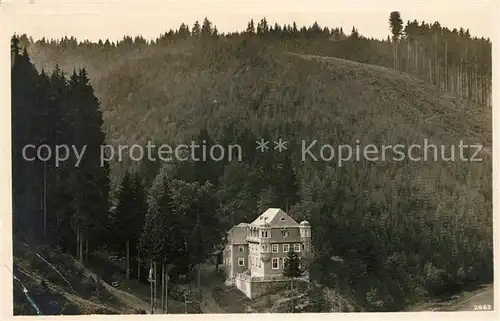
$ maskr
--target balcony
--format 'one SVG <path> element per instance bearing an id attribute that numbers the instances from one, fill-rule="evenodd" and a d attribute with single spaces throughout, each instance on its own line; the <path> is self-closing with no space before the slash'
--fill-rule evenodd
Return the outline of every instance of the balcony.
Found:
<path id="1" fill-rule="evenodd" d="M 259 237 L 247 234 L 246 241 L 250 242 L 254 242 L 256 243 L 260 242 L 260 238 Z"/>

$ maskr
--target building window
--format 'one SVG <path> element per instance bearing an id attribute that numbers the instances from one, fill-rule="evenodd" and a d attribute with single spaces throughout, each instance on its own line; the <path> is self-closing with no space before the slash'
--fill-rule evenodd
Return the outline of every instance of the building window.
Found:
<path id="1" fill-rule="evenodd" d="M 283 244 L 283 252 L 289 252 L 289 244 Z"/>
<path id="2" fill-rule="evenodd" d="M 284 230 L 283 232 L 282 230 L 282 237 L 284 238 L 288 238 L 289 236 L 289 231 Z"/>
<path id="3" fill-rule="evenodd" d="M 299 243 L 296 243 L 296 245 L 295 243 L 293 247 L 294 251 L 295 252 L 300 252 L 301 248 L 301 247 Z"/>
<path id="4" fill-rule="evenodd" d="M 279 258 L 272 258 L 272 269 L 279 269 Z"/>
<path id="5" fill-rule="evenodd" d="M 242 266 L 246 265 L 243 263 L 245 262 L 243 257 L 239 257 L 238 260 L 238 266 Z"/>
<path id="6" fill-rule="evenodd" d="M 278 244 L 273 244 L 272 247 L 272 252 L 274 253 L 278 253 Z"/>
<path id="7" fill-rule="evenodd" d="M 239 251 L 242 252 L 244 252 L 244 246 L 242 245 L 239 246 Z"/>

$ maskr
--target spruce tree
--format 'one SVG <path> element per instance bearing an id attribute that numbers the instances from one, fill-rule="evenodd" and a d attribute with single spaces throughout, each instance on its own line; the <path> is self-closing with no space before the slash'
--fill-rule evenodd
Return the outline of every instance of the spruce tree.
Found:
<path id="1" fill-rule="evenodd" d="M 37 140 L 36 133 L 39 133 L 37 121 L 36 100 L 38 73 L 32 63 L 25 47 L 21 52 L 19 47 L 20 39 L 14 35 L 11 41 L 11 55 L 12 59 L 11 78 L 11 96 L 12 164 L 13 186 L 13 218 L 15 231 L 18 227 L 23 229 L 26 235 L 32 238 L 40 235 L 43 227 L 40 220 L 41 189 L 40 185 L 42 175 L 35 161 L 28 161 L 23 158 L 22 151 L 27 144 L 36 144 Z M 34 155 L 26 155 L 30 158 Z"/>
<path id="2" fill-rule="evenodd" d="M 394 69 L 399 69 L 398 44 L 398 42 L 400 37 L 403 30 L 403 21 L 402 21 L 400 13 L 397 11 L 393 11 L 390 15 L 389 21 L 390 27 L 393 37 L 393 43 Z"/>
<path id="3" fill-rule="evenodd" d="M 253 19 L 251 19 L 248 23 L 247 30 L 246 28 L 246 33 L 251 34 L 251 35 L 255 34 L 255 24 Z"/>
<path id="4" fill-rule="evenodd" d="M 403 23 L 400 12 L 396 11 L 394 11 L 390 13 L 390 15 L 389 22 L 391 31 L 394 41 L 397 41 L 401 35 L 403 30 Z"/>
<path id="5" fill-rule="evenodd" d="M 172 197 L 168 179 L 161 173 L 159 173 L 149 193 L 148 200 L 148 208 L 145 220 L 144 227 L 139 239 L 139 248 L 141 253 L 147 258 L 153 261 L 158 262 L 163 261 L 166 256 L 166 241 L 168 237 L 167 230 L 169 227 L 167 220 L 173 218 L 172 213 Z"/>
<path id="6" fill-rule="evenodd" d="M 115 216 L 113 221 L 114 241 L 116 242 L 115 247 L 120 250 L 120 252 L 125 254 L 126 258 L 126 278 L 130 279 L 130 251 L 133 244 L 131 244 L 132 238 L 137 227 L 135 217 L 136 213 L 135 212 L 136 201 L 134 196 L 134 183 L 128 172 L 124 176 L 118 190 L 118 203 L 116 207 Z"/>
<path id="7" fill-rule="evenodd" d="M 198 37 L 201 35 L 201 27 L 198 21 L 195 21 L 195 22 L 192 29 L 192 35 Z"/>
<path id="8" fill-rule="evenodd" d="M 284 262 L 283 275 L 286 277 L 296 278 L 302 276 L 303 272 L 301 268 L 301 260 L 297 253 L 295 251 L 291 250 L 287 253 L 287 257 L 285 261 Z"/>
<path id="9" fill-rule="evenodd" d="M 49 194 L 49 205 L 52 201 L 54 204 L 51 208 L 51 214 L 55 216 L 54 233 L 54 241 L 58 243 L 64 249 L 68 249 L 73 239 L 74 232 L 70 229 L 70 222 L 72 211 L 70 204 L 73 197 L 71 190 L 67 188 L 71 183 L 70 178 L 74 165 L 73 160 L 60 163 L 55 169 L 55 183 Z M 67 80 L 64 74 L 57 64 L 50 77 L 51 89 L 51 105 L 53 109 L 55 122 L 50 126 L 54 131 L 54 144 L 61 145 L 71 145 L 73 138 L 73 129 L 71 126 L 72 111 L 68 103 L 68 95 L 69 89 Z"/>
<path id="10" fill-rule="evenodd" d="M 212 30 L 213 32 L 212 26 L 212 22 L 209 21 L 207 17 L 205 17 L 202 24 L 201 31 L 201 35 L 204 36 L 208 36 L 212 35 Z"/>
<path id="11" fill-rule="evenodd" d="M 90 84 L 85 69 L 80 69 L 77 74 L 74 70 L 69 83 L 69 102 L 72 112 L 70 123 L 73 129 L 72 142 L 80 150 L 85 149 L 84 156 L 80 163 L 73 159 L 74 168 L 71 170 L 69 187 L 72 191 L 73 224 L 76 230 L 78 244 L 77 248 L 81 260 L 84 254 L 88 255 L 91 248 L 94 249 L 105 244 L 108 239 L 109 219 L 108 213 L 109 205 L 108 199 L 109 187 L 109 166 L 106 162 L 101 166 L 100 146 L 105 145 L 105 138 L 102 128 L 103 121 L 99 103 Z M 82 252 L 85 247 L 85 253 Z"/>

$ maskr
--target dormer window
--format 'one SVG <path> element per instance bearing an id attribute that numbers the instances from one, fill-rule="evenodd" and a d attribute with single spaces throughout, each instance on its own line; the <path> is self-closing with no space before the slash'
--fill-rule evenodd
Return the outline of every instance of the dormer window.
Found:
<path id="1" fill-rule="evenodd" d="M 281 233 L 282 233 L 282 237 L 284 238 L 288 238 L 289 236 L 289 231 L 285 230 L 282 230 Z"/>

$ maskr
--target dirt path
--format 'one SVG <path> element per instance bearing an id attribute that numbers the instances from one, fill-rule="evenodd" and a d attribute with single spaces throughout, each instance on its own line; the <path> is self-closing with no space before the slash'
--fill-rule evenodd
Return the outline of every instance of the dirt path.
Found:
<path id="1" fill-rule="evenodd" d="M 476 290 L 462 294 L 459 296 L 450 300 L 442 302 L 427 302 L 413 307 L 408 311 L 464 311 L 487 310 L 494 310 L 494 296 L 493 285 L 488 285 Z"/>
<path id="2" fill-rule="evenodd" d="M 128 306 L 136 310 L 143 310 L 149 313 L 151 309 L 150 304 L 131 294 L 127 292 L 117 289 L 106 283 L 104 283 L 104 284 L 106 288 L 109 292 Z"/>
<path id="3" fill-rule="evenodd" d="M 200 309 L 203 313 L 210 314 L 223 313 L 227 313 L 224 309 L 219 306 L 213 297 L 212 292 L 217 285 L 220 285 L 220 279 L 216 276 L 215 272 L 215 268 L 213 265 L 209 265 L 203 264 L 201 267 L 201 273 L 200 271 L 201 278 L 200 283 L 202 290 L 203 298 L 200 304 Z"/>
<path id="4" fill-rule="evenodd" d="M 450 306 L 444 309 L 440 309 L 440 311 L 464 311 L 487 310 L 493 310 L 494 300 L 494 294 L 493 285 L 491 285 L 470 296 L 460 299 L 455 302 Z"/>
<path id="5" fill-rule="evenodd" d="M 203 313 L 210 314 L 223 313 L 227 313 L 226 311 L 219 306 L 216 302 L 213 297 L 210 289 L 206 289 L 206 291 L 204 291 L 204 297 L 200 305 L 200 308 Z"/>
<path id="6" fill-rule="evenodd" d="M 151 309 L 151 305 L 147 302 L 132 294 L 116 288 L 107 283 L 103 281 L 103 284 L 107 291 L 125 304 L 122 311 L 126 312 L 131 310 L 136 313 L 140 310 L 143 310 L 150 314 Z M 97 278 L 97 275 L 93 272 L 87 269 L 86 268 L 86 273 L 93 278 Z M 156 313 L 159 313 L 159 310 L 155 310 Z"/>

